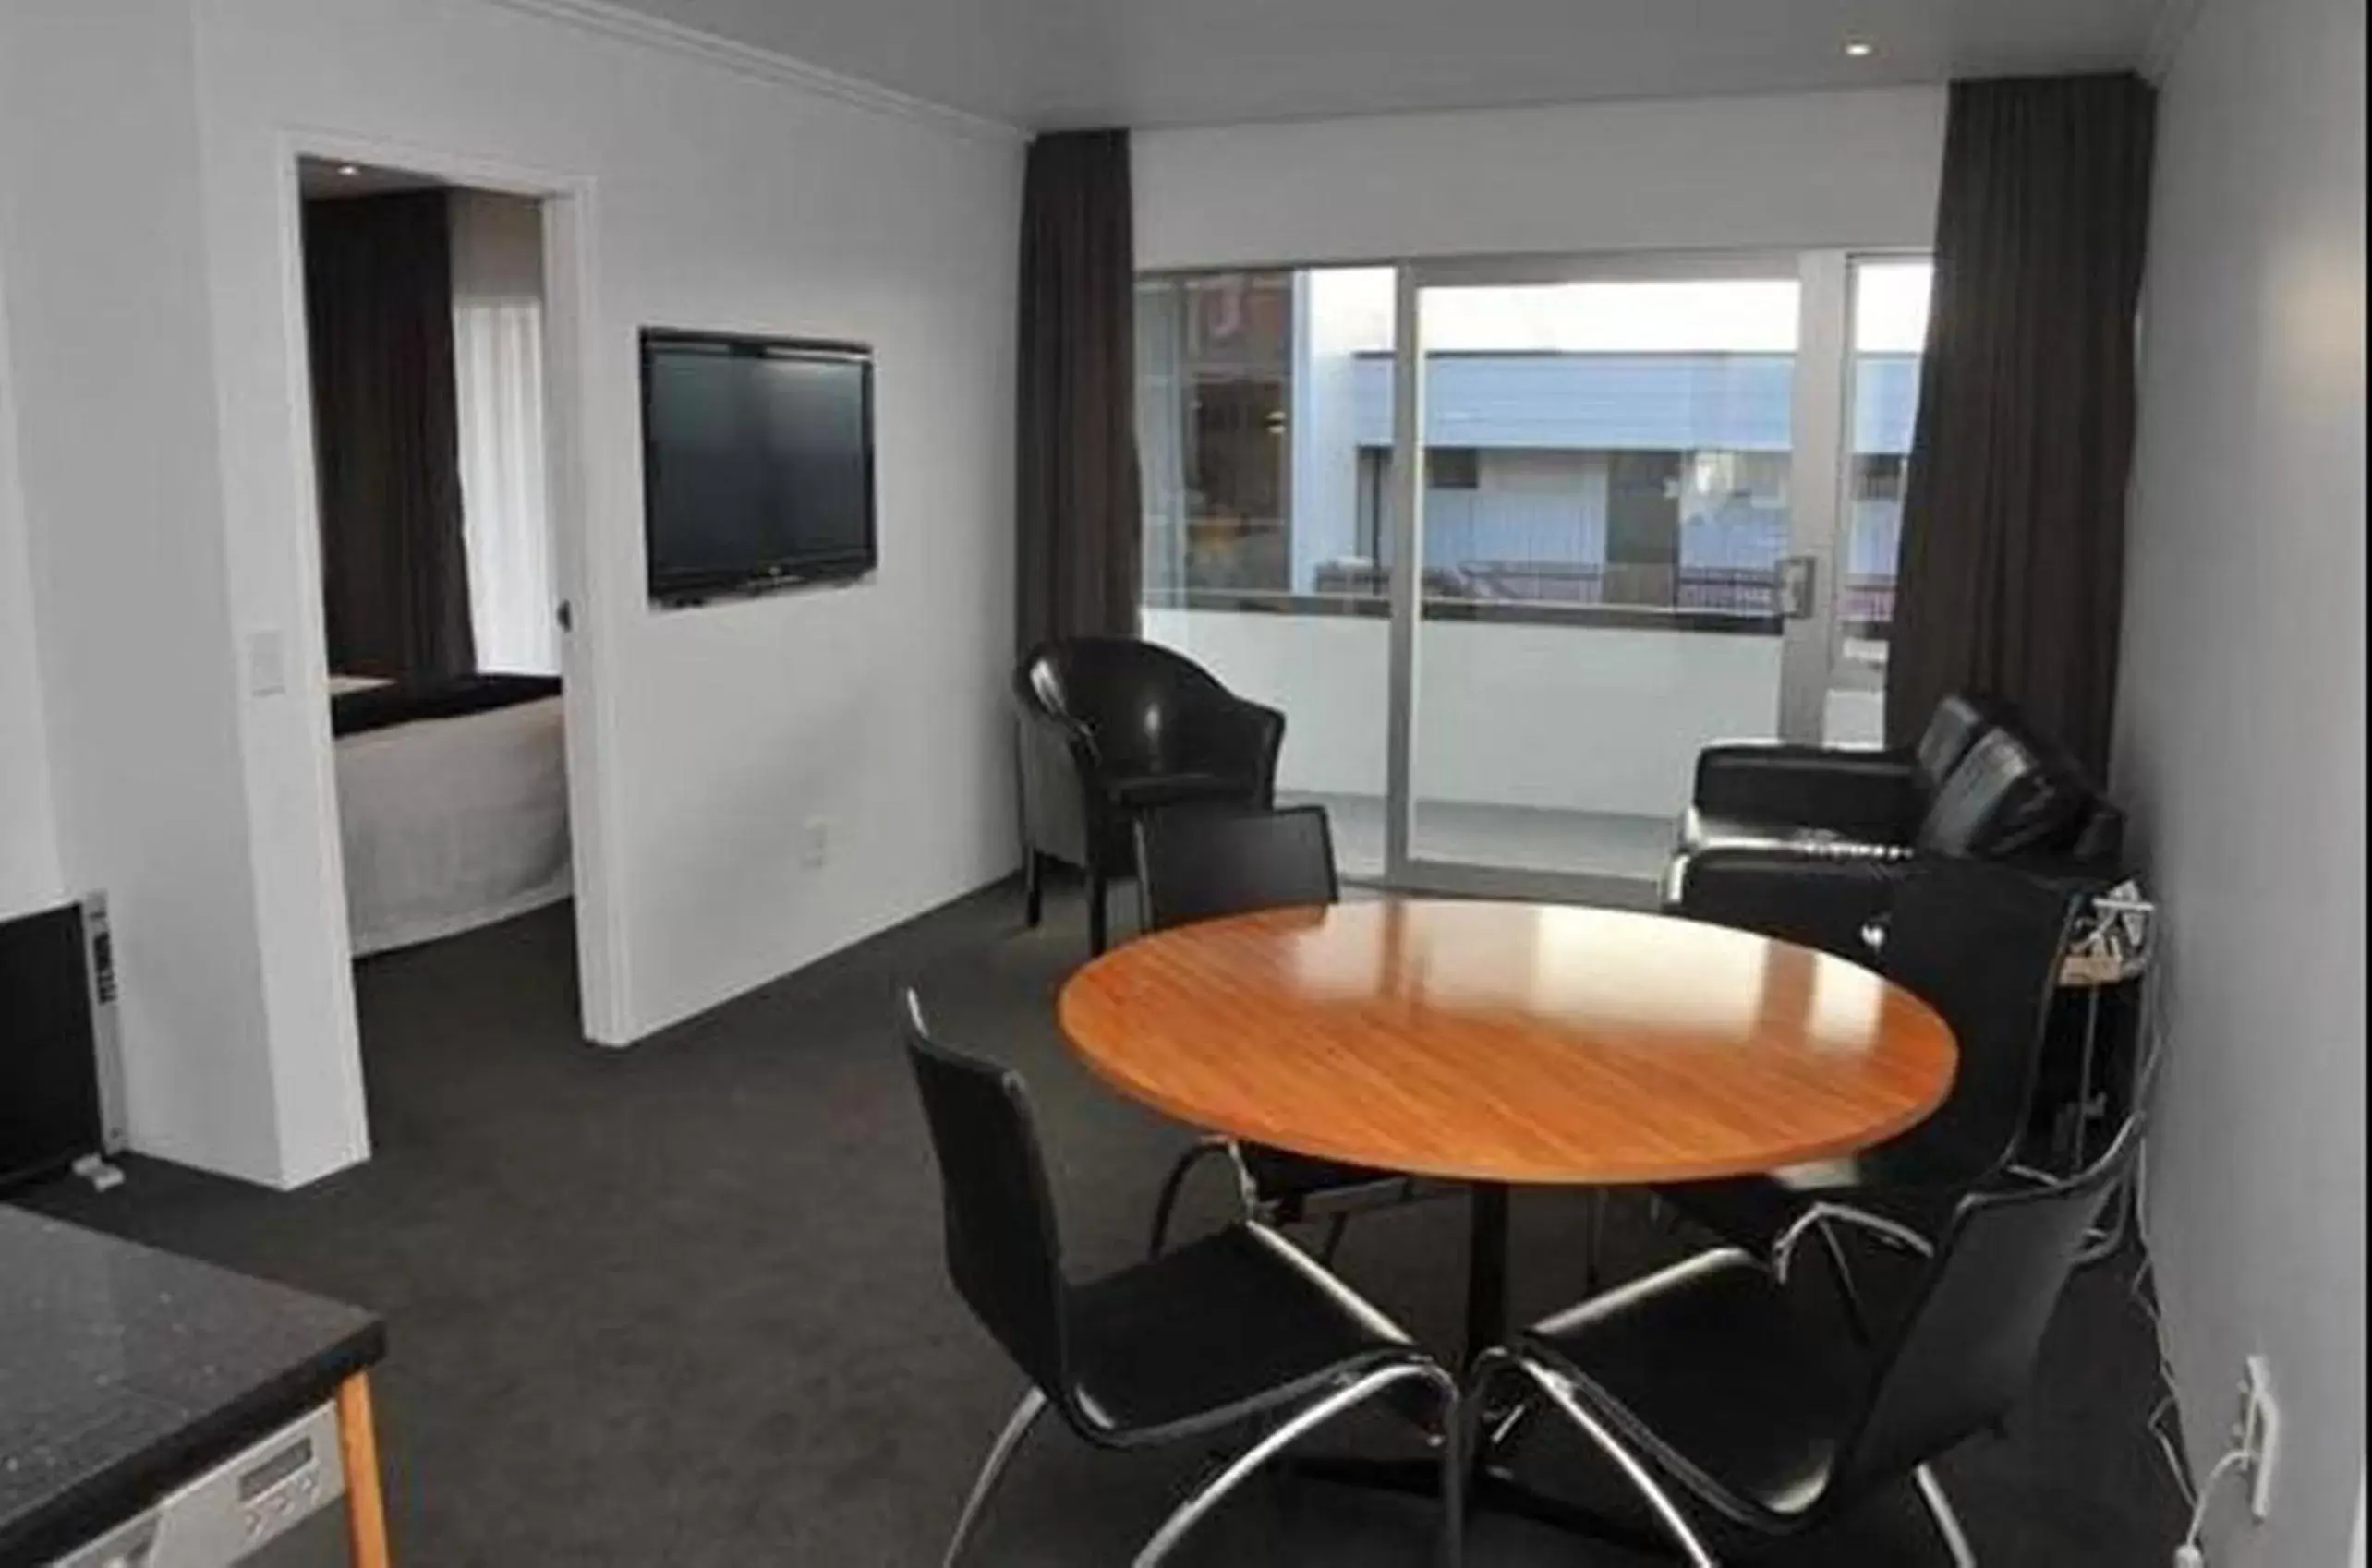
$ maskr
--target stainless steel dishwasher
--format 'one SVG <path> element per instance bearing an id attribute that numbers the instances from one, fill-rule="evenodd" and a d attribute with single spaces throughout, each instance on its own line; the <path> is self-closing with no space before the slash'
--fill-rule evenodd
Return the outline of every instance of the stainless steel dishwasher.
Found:
<path id="1" fill-rule="evenodd" d="M 345 1479 L 335 1407 L 326 1404 L 237 1455 L 167 1493 L 142 1513 L 52 1563 L 52 1568 L 350 1568 Z"/>

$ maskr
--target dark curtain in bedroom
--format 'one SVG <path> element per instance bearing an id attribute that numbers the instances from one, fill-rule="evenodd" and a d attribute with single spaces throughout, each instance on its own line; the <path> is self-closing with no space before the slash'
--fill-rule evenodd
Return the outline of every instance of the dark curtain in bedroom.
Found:
<path id="1" fill-rule="evenodd" d="M 1907 488 L 1886 693 L 1886 731 L 1897 745 L 1914 742 L 1945 693 L 1967 688 L 2006 699 L 2103 778 L 2111 738 L 2123 593 L 2124 511 L 2136 423 L 2136 323 L 2148 219 L 2156 94 L 2135 76 L 1957 81 L 1951 89 L 1936 241 L 1934 291 Z"/>
<path id="2" fill-rule="evenodd" d="M 1034 139 L 1027 154 L 1022 240 L 1017 424 L 1017 634 L 1023 651 L 1052 636 L 1133 635 L 1137 621 L 1142 519 L 1135 435 L 1132 212 L 1129 139 L 1123 130 L 1046 134 Z"/>
<path id="3" fill-rule="evenodd" d="M 305 264 L 328 649 L 332 670 L 418 683 L 468 673 L 475 669 L 457 447 L 450 237 L 446 193 L 431 190 L 308 201 L 304 217 Z"/>

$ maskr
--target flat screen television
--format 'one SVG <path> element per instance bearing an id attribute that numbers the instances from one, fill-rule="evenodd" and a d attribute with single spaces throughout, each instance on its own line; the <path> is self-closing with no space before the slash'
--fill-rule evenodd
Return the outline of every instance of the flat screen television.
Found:
<path id="1" fill-rule="evenodd" d="M 862 576 L 877 564 L 873 471 L 872 354 L 855 344 L 762 338 L 651 329 L 641 333 L 646 541 L 649 596 L 656 602 L 678 604 L 732 593 Z"/>

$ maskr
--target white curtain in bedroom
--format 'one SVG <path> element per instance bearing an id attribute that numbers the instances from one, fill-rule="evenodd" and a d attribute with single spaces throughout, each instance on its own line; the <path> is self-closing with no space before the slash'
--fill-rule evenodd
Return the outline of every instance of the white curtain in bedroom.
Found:
<path id="1" fill-rule="evenodd" d="M 557 675 L 561 668 L 555 571 L 547 505 L 544 388 L 541 211 L 536 200 L 456 189 L 451 202 L 458 441 L 472 623 L 479 669 L 491 671 Z"/>

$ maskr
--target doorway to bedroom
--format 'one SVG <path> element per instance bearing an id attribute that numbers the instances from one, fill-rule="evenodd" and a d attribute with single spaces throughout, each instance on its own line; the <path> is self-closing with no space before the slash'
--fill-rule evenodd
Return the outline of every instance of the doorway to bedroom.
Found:
<path id="1" fill-rule="evenodd" d="M 531 915 L 570 899 L 574 883 L 563 687 L 563 605 L 550 488 L 543 201 L 355 162 L 299 160 L 303 294 L 334 778 L 350 949 L 359 962 Z M 370 1045 L 369 988 L 358 986 L 362 1043 Z"/>

